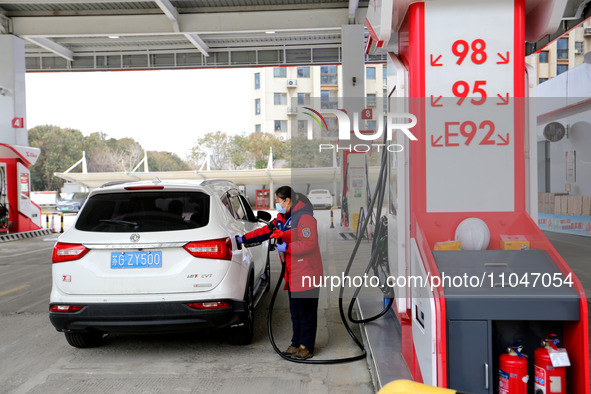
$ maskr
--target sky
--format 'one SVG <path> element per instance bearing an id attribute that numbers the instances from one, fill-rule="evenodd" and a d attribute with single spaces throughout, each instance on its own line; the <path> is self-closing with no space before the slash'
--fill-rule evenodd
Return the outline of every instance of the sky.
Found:
<path id="1" fill-rule="evenodd" d="M 134 138 L 145 150 L 170 151 L 184 159 L 196 143 L 197 138 L 209 132 L 223 131 L 231 134 L 250 133 L 252 126 L 252 70 L 247 68 L 229 69 L 168 70 L 140 71 L 45 73 L 26 73 L 26 125 L 28 129 L 41 125 L 52 125 L 80 130 L 84 136 L 96 132 L 105 132 L 109 138 Z"/>

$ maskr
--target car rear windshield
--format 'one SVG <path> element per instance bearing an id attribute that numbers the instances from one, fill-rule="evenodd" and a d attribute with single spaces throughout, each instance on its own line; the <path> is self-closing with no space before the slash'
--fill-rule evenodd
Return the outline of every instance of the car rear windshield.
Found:
<path id="1" fill-rule="evenodd" d="M 328 194 L 330 193 L 326 190 L 313 190 L 309 193 L 312 194 Z"/>
<path id="2" fill-rule="evenodd" d="M 65 195 L 60 199 L 64 201 L 73 200 L 83 200 L 87 198 L 88 194 L 89 193 L 85 193 L 78 192 L 74 193 L 69 193 Z"/>
<path id="3" fill-rule="evenodd" d="M 76 229 L 83 231 L 102 232 L 140 232 L 173 231 L 199 228 L 208 224 L 210 207 L 210 196 L 202 192 L 178 191 L 144 191 L 138 192 L 103 194 L 97 194 L 89 198 L 76 223 Z"/>

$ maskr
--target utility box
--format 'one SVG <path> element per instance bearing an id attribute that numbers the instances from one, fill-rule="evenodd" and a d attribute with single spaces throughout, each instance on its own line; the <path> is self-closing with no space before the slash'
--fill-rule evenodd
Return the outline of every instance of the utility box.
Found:
<path id="1" fill-rule="evenodd" d="M 479 286 L 444 284 L 446 313 L 448 361 L 448 383 L 450 388 L 472 393 L 492 394 L 498 392 L 498 360 L 504 349 L 517 339 L 523 340 L 523 352 L 531 357 L 528 363 L 529 392 L 533 392 L 534 376 L 533 352 L 550 332 L 556 334 L 562 339 L 572 326 L 580 320 L 580 299 L 574 288 L 568 285 L 566 278 L 547 252 L 542 250 L 486 250 L 482 251 L 437 251 L 433 253 L 439 271 L 450 277 L 460 277 L 465 274 L 484 280 Z M 570 354 L 576 351 L 565 337 L 565 346 Z M 569 376 L 575 372 L 568 370 Z"/>

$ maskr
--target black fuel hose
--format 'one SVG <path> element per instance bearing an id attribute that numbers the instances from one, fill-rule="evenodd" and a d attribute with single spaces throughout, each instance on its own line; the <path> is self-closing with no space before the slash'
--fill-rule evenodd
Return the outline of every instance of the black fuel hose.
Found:
<path id="1" fill-rule="evenodd" d="M 269 339 L 272 346 L 276 353 L 284 359 L 291 362 L 306 364 L 335 364 L 351 362 L 360 360 L 366 358 L 366 352 L 363 345 L 351 330 L 348 325 L 345 325 L 347 331 L 357 345 L 362 351 L 360 355 L 347 358 L 320 360 L 301 360 L 292 358 L 284 354 L 277 346 L 274 340 L 272 329 L 272 315 L 276 298 L 280 287 L 283 281 L 285 270 L 285 263 L 282 258 L 282 268 L 279 280 L 277 282 L 270 302 L 267 320 L 267 326 Z"/>
<path id="2" fill-rule="evenodd" d="M 269 339 L 273 348 L 277 354 L 287 361 L 304 364 L 337 364 L 357 361 L 365 358 L 367 354 L 364 346 L 351 329 L 348 323 L 344 312 L 343 301 L 344 283 L 341 285 L 339 293 L 339 311 L 342 322 L 347 332 L 362 352 L 360 355 L 345 358 L 321 360 L 303 360 L 292 358 L 284 354 L 277 346 L 274 340 L 272 329 L 272 315 L 275 302 L 279 289 L 283 281 L 285 270 L 285 261 L 279 254 L 282 265 L 282 269 L 271 299 L 267 319 L 267 327 Z M 380 217 L 385 191 L 387 172 L 385 171 L 387 163 L 387 153 L 384 149 L 382 153 L 380 170 L 376 187 L 376 192 L 370 202 L 368 210 L 371 213 L 377 200 L 379 200 L 377 210 L 377 217 Z M 374 321 L 388 312 L 393 304 L 394 298 L 390 298 L 388 304 L 381 312 L 374 316 L 364 319 L 357 320 L 352 317 L 352 312 L 354 304 L 362 287 L 358 287 L 355 292 L 349 304 L 348 316 L 351 322 L 359 324 Z M 372 247 L 372 254 L 365 272 L 366 274 L 374 266 L 379 255 L 378 238 L 383 238 L 374 236 Z M 346 268 L 344 272 L 344 276 L 348 276 L 363 237 L 359 236 L 356 240 L 354 248 Z M 365 234 L 368 225 L 372 214 L 368 214 L 363 222 L 360 234 Z M 384 231 L 384 225 L 382 221 L 378 221 L 375 233 L 379 235 Z M 387 136 L 384 132 L 384 147 L 387 142 Z"/>

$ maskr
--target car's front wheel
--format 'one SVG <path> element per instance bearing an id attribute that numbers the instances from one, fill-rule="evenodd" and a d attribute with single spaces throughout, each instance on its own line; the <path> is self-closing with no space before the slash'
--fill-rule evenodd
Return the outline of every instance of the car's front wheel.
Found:
<path id="1" fill-rule="evenodd" d="M 251 343 L 253 337 L 254 327 L 254 301 L 252 280 L 250 280 L 246 290 L 244 302 L 244 315 L 239 321 L 231 326 L 228 331 L 228 339 L 231 344 L 236 345 L 247 345 Z"/>
<path id="2" fill-rule="evenodd" d="M 65 337 L 69 345 L 78 348 L 90 348 L 100 346 L 102 342 L 103 334 L 98 332 L 65 332 Z"/>

